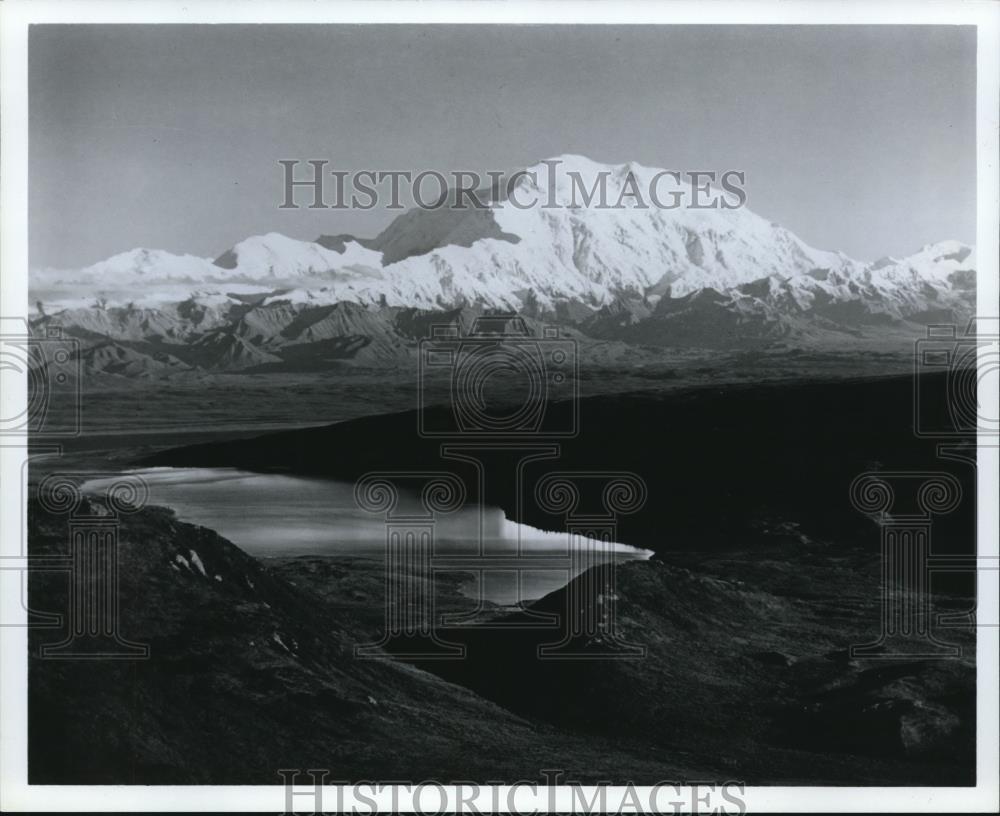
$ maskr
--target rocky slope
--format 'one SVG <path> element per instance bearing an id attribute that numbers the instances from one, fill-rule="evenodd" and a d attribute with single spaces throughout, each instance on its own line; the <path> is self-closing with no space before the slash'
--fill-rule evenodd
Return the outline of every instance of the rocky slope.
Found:
<path id="1" fill-rule="evenodd" d="M 524 719 L 469 691 L 411 666 L 383 660 L 356 660 L 353 646 L 372 640 L 341 608 L 298 579 L 282 577 L 209 530 L 180 522 L 164 508 L 146 508 L 125 516 L 119 528 L 120 634 L 150 647 L 146 660 L 55 660 L 40 657 L 41 647 L 63 640 L 63 630 L 33 629 L 29 639 L 29 781 L 34 784 L 279 784 L 278 768 L 328 768 L 331 779 L 438 779 L 535 778 L 548 763 L 600 777 L 690 778 L 695 771 L 671 760 L 651 760 L 629 750 L 603 751 L 583 737 Z M 39 557 L 65 555 L 70 535 L 66 515 L 50 512 L 33 500 L 28 507 L 30 552 Z M 64 574 L 32 571 L 28 596 L 32 609 L 62 614 L 67 608 L 67 582 Z M 346 599 L 355 599 L 369 588 L 363 575 L 342 585 Z M 370 596 L 371 612 L 381 611 L 381 596 Z M 97 512 L 89 499 L 82 512 Z"/>
<path id="2" fill-rule="evenodd" d="M 637 660 L 538 660 L 537 645 L 557 641 L 560 630 L 461 626 L 440 629 L 441 637 L 467 646 L 466 660 L 401 663 L 355 659 L 353 647 L 377 639 L 384 628 L 385 579 L 381 562 L 354 558 L 304 557 L 261 563 L 209 530 L 180 522 L 167 509 L 148 508 L 126 515 L 120 528 L 120 634 L 150 646 L 149 660 L 44 660 L 38 650 L 61 639 L 62 631 L 32 630 L 29 669 L 29 776 L 33 784 L 274 784 L 279 768 L 325 768 L 338 779 L 537 780 L 542 768 L 564 768 L 572 779 L 652 782 L 663 780 L 741 779 L 751 784 L 970 784 L 974 766 L 974 645 L 967 634 L 953 631 L 969 658 L 872 664 L 848 660 L 845 645 L 870 638 L 877 615 L 877 561 L 856 550 L 805 538 L 791 525 L 771 528 L 767 549 L 622 564 L 615 582 L 618 633 L 648 650 Z M 64 554 L 69 534 L 66 516 L 29 504 L 29 541 L 33 556 Z M 55 612 L 67 609 L 65 576 L 34 571 L 29 587 L 31 609 Z M 457 592 L 460 576 L 438 579 L 439 612 L 470 611 L 470 601 Z M 565 614 L 565 589 L 537 601 L 533 611 Z M 517 619 L 495 610 L 493 622 Z"/>

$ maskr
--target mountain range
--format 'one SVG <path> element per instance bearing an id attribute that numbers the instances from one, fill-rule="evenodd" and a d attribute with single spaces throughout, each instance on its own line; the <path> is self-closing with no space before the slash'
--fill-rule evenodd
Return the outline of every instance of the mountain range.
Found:
<path id="1" fill-rule="evenodd" d="M 663 171 L 634 164 L 603 165 L 579 156 L 550 158 L 564 168 L 553 191 L 542 163 L 517 177 L 520 199 L 555 200 L 560 206 L 519 208 L 507 196 L 488 195 L 484 207 L 413 209 L 400 215 L 373 239 L 327 234 L 308 242 L 273 233 L 247 238 L 212 259 L 139 248 L 77 270 L 35 270 L 30 279 L 36 329 L 58 328 L 81 341 L 84 370 L 131 377 L 164 377 L 208 370 L 279 370 L 349 364 L 378 367 L 411 358 L 432 324 L 445 322 L 467 331 L 474 317 L 488 310 L 516 311 L 538 323 L 555 324 L 603 360 L 609 347 L 700 348 L 880 346 L 921 335 L 925 324 L 963 321 L 975 311 L 975 248 L 950 240 L 928 245 L 908 257 L 861 262 L 839 252 L 814 249 L 785 228 L 746 209 L 643 208 L 632 199 L 620 207 L 579 206 L 568 178 L 571 171 L 586 179 L 605 178 L 608 201 L 617 201 L 628 184 L 647 189 Z"/>

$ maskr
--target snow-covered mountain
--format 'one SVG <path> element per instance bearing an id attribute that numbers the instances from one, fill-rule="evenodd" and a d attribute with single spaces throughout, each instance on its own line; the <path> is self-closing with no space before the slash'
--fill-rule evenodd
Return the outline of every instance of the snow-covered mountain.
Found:
<path id="1" fill-rule="evenodd" d="M 342 338 L 352 327 L 330 325 L 331 306 L 357 304 L 348 323 L 385 323 L 386 315 L 408 310 L 501 309 L 562 319 L 597 337 L 643 343 L 725 345 L 746 338 L 767 341 L 819 331 L 848 331 L 889 323 L 940 321 L 972 313 L 975 297 L 974 249 L 951 240 L 931 245 L 906 258 L 861 262 L 840 253 L 813 249 L 788 230 L 744 208 L 693 209 L 645 206 L 627 191 L 656 189 L 661 202 L 685 191 L 663 171 L 635 164 L 601 165 L 579 156 L 561 156 L 527 169 L 509 195 L 490 197 L 485 208 L 414 209 L 398 217 L 374 240 L 337 235 L 306 242 L 275 233 L 247 238 L 213 260 L 139 248 L 76 271 L 39 270 L 31 275 L 32 296 L 41 318 L 71 330 L 121 341 L 211 345 L 221 366 L 272 363 L 277 347 Z M 606 201 L 622 205 L 608 208 L 584 205 L 571 174 L 576 173 L 588 190 L 603 179 Z M 400 344 L 381 336 L 380 344 L 390 350 Z"/>

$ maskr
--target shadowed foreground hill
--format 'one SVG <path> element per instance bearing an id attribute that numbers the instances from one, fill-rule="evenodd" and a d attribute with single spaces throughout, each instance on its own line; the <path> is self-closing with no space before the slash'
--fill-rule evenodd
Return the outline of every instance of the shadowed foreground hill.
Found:
<path id="1" fill-rule="evenodd" d="M 465 660 L 413 662 L 469 689 L 530 720 L 587 736 L 612 751 L 628 746 L 649 756 L 694 767 L 719 767 L 723 776 L 752 784 L 965 785 L 975 781 L 975 647 L 970 632 L 951 630 L 942 636 L 963 646 L 963 657 L 943 660 L 851 660 L 848 646 L 873 640 L 879 628 L 878 559 L 856 551 L 844 554 L 838 546 L 777 535 L 769 551 L 696 558 L 667 555 L 661 560 L 631 562 L 618 566 L 613 595 L 598 602 L 617 605 L 617 633 L 627 645 L 645 647 L 645 656 L 610 660 L 605 652 L 626 654 L 604 634 L 571 639 L 572 652 L 592 655 L 589 659 L 539 659 L 539 646 L 560 642 L 571 615 L 566 588 L 531 604 L 530 611 L 559 616 L 560 623 L 541 626 L 537 618 L 497 612 L 483 625 L 442 626 L 440 638 L 467 648 Z M 277 560 L 278 573 L 326 598 L 351 624 L 375 637 L 383 630 L 380 609 L 369 601 L 382 596 L 383 566 L 375 561 L 301 557 Z M 347 576 L 351 585 L 365 587 L 369 602 L 343 598 Z M 968 608 L 969 599 L 937 597 L 936 608 Z M 594 572 L 573 582 L 586 598 L 582 584 L 598 582 Z M 585 604 L 577 614 L 592 614 Z"/>
<path id="2" fill-rule="evenodd" d="M 168 510 L 148 508 L 126 517 L 120 531 L 121 634 L 150 646 L 150 659 L 137 661 L 40 659 L 40 647 L 62 639 L 59 631 L 32 630 L 29 666 L 29 773 L 32 784 L 273 784 L 278 768 L 327 768 L 335 779 L 539 779 L 541 768 L 564 768 L 569 778 L 584 781 L 742 780 L 757 784 L 970 784 L 974 765 L 974 662 L 970 659 L 872 664 L 848 660 L 845 646 L 872 636 L 877 617 L 875 581 L 855 560 L 832 557 L 828 546 L 772 553 L 774 561 L 729 556 L 699 563 L 634 562 L 620 567 L 616 587 L 619 633 L 648 650 L 644 660 L 537 660 L 537 645 L 559 639 L 559 630 L 499 630 L 466 626 L 441 629 L 442 638 L 467 645 L 466 660 L 409 664 L 356 659 L 353 646 L 378 638 L 383 626 L 385 582 L 382 564 L 362 559 L 305 557 L 258 562 L 209 530 L 177 521 Z M 31 548 L 39 556 L 66 552 L 67 522 L 31 503 L 29 510 Z M 31 575 L 29 605 L 35 610 L 64 611 L 68 600 L 65 575 L 38 572 Z M 450 581 L 438 587 L 439 611 L 470 610 Z M 565 589 L 537 601 L 535 611 L 564 612 Z M 954 634 L 972 656 L 970 636 Z"/>
<path id="3" fill-rule="evenodd" d="M 29 670 L 29 776 L 31 784 L 278 784 L 278 768 L 326 768 L 333 778 L 380 779 L 538 778 L 540 768 L 557 767 L 599 777 L 688 778 L 702 769 L 689 769 L 662 757 L 655 761 L 626 750 L 611 751 L 596 742 L 528 721 L 471 692 L 411 665 L 354 659 L 354 644 L 371 640 L 313 591 L 280 577 L 210 530 L 178 522 L 170 511 L 149 507 L 125 518 L 120 531 L 121 634 L 150 647 L 150 659 L 134 661 L 40 659 L 40 646 L 62 640 L 61 630 L 31 630 Z M 33 502 L 29 507 L 31 552 L 37 556 L 65 554 L 69 535 L 65 517 L 52 515 Z M 66 575 L 32 571 L 29 592 L 30 608 L 60 613 L 67 609 Z M 372 607 L 381 611 L 382 598 L 374 597 Z"/>

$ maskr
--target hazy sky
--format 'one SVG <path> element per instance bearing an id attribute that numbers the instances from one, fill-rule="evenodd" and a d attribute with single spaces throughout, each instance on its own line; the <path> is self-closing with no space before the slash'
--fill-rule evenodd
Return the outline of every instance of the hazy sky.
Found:
<path id="1" fill-rule="evenodd" d="M 398 212 L 281 210 L 282 180 L 278 159 L 328 159 L 337 169 L 516 169 L 560 153 L 580 153 L 609 164 L 628 161 L 679 170 L 744 169 L 750 209 L 789 228 L 810 244 L 863 258 L 907 254 L 934 240 L 975 240 L 975 29 L 967 27 L 825 27 L 145 26 L 32 26 L 30 45 L 30 240 L 32 266 L 78 267 L 139 245 L 213 257 L 248 235 L 274 231 L 305 239 L 339 231 L 373 236 Z"/>

